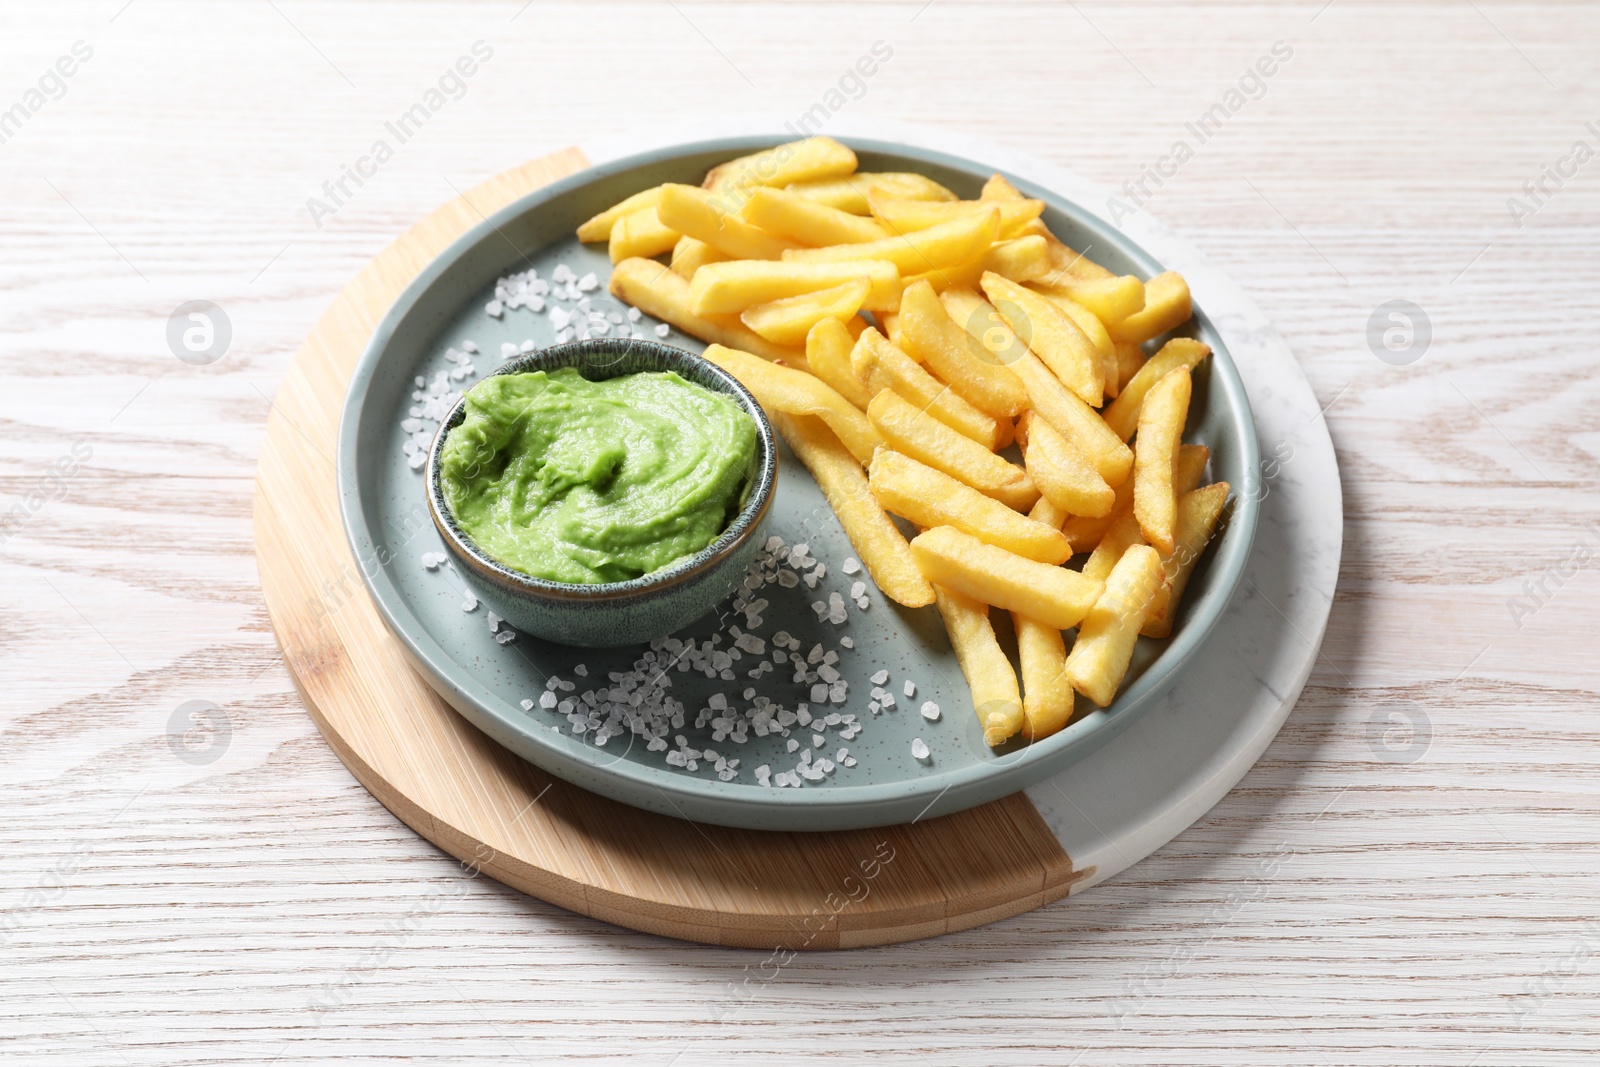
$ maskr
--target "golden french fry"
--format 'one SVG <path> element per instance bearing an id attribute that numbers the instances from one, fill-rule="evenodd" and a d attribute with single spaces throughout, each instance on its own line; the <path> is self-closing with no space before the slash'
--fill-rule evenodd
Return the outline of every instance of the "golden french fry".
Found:
<path id="1" fill-rule="evenodd" d="M 848 244 L 882 240 L 892 233 L 874 220 L 849 213 L 805 197 L 775 189 L 763 187 L 752 191 L 740 212 L 742 218 L 766 231 L 808 247 Z"/>
<path id="2" fill-rule="evenodd" d="M 867 409 L 867 416 L 886 442 L 898 451 L 940 471 L 1015 510 L 1027 510 L 1040 495 L 1027 472 L 950 427 L 888 388 L 875 394 Z"/>
<path id="3" fill-rule="evenodd" d="M 956 200 L 956 195 L 948 189 L 920 174 L 892 172 L 858 172 L 847 176 L 794 183 L 785 187 L 788 192 L 858 215 L 870 215 L 868 197 L 875 189 L 899 198 L 934 200 Z"/>
<path id="4" fill-rule="evenodd" d="M 1009 425 L 980 411 L 926 371 L 902 350 L 870 327 L 861 334 L 852 353 L 852 368 L 867 384 L 869 394 L 892 390 L 954 430 L 992 452 L 1004 445 Z"/>
<path id="5" fill-rule="evenodd" d="M 1186 282 L 1180 274 L 1167 272 L 1156 276 L 1145 283 L 1145 302 L 1141 310 L 1120 320 L 1107 322 L 1107 328 L 1114 340 L 1144 343 L 1186 322 L 1192 315 L 1192 298 Z"/>
<path id="6" fill-rule="evenodd" d="M 994 210 L 984 214 L 965 217 L 909 234 L 892 236 L 886 240 L 812 248 L 792 248 L 782 253 L 783 260 L 802 262 L 832 262 L 868 259 L 884 259 L 894 263 L 903 276 L 953 266 L 978 258 L 998 238 L 999 212 Z"/>
<path id="7" fill-rule="evenodd" d="M 1069 518 L 1070 514 L 1063 509 L 1059 508 L 1046 497 L 1041 495 L 1027 514 L 1029 518 L 1060 530 L 1062 526 Z M 1069 548 L 1071 543 L 1069 538 Z"/>
<path id="8" fill-rule="evenodd" d="M 709 245 L 726 255 L 736 259 L 778 260 L 785 251 L 798 247 L 794 243 L 764 231 L 733 214 L 720 212 L 714 205 L 712 195 L 702 189 L 687 185 L 669 184 L 662 187 L 662 194 L 656 209 L 663 224 Z"/>
<path id="9" fill-rule="evenodd" d="M 616 221 L 610 232 L 608 251 L 613 264 L 632 257 L 650 258 L 671 251 L 681 237 L 677 232 L 661 223 L 657 208 L 649 207 L 629 214 Z"/>
<path id="10" fill-rule="evenodd" d="M 1176 369 L 1195 367 L 1211 353 L 1210 347 L 1201 342 L 1185 338 L 1175 338 L 1166 343 L 1156 355 L 1145 361 L 1124 387 L 1118 396 L 1104 411 L 1104 421 L 1122 441 L 1127 441 L 1137 428 L 1141 408 L 1147 394 L 1157 381 Z"/>
<path id="11" fill-rule="evenodd" d="M 900 273 L 891 262 L 870 260 L 834 263 L 808 263 L 739 259 L 713 264 L 696 272 L 691 290 L 694 311 L 701 314 L 736 314 L 751 306 L 834 287 L 858 278 L 866 278 L 871 285 L 863 306 L 869 310 L 898 305 L 902 286 Z"/>
<path id="12" fill-rule="evenodd" d="M 1107 396 L 1115 399 L 1130 382 L 1147 360 L 1147 356 L 1140 346 L 1130 342 L 1115 342 L 1118 368 L 1118 382 L 1116 391 L 1111 390 L 1108 381 Z"/>
<path id="13" fill-rule="evenodd" d="M 906 607 L 922 607 L 934 602 L 934 591 L 914 561 L 904 536 L 871 495 L 864 472 L 854 457 L 820 419 L 777 412 L 771 420 L 794 453 L 810 471 L 871 578 L 885 596 Z"/>
<path id="14" fill-rule="evenodd" d="M 655 206 L 659 203 L 662 187 L 657 186 L 632 195 L 610 208 L 592 217 L 578 227 L 577 236 L 581 242 L 590 243 L 609 240 L 613 227 L 624 216 Z"/>
<path id="15" fill-rule="evenodd" d="M 757 188 L 766 186 L 783 187 L 793 183 L 823 180 L 849 175 L 857 169 L 857 158 L 851 149 L 830 137 L 815 136 L 800 141 L 787 143 L 713 167 L 707 174 L 703 184 L 706 189 L 717 191 L 723 200 L 730 201 Z M 738 209 L 737 203 L 723 209 L 730 212 Z"/>
<path id="16" fill-rule="evenodd" d="M 1012 616 L 1018 649 L 1023 692 L 1024 736 L 1030 740 L 1037 740 L 1059 731 L 1072 718 L 1076 694 L 1066 676 L 1066 651 L 1061 630 L 1013 611 Z"/>
<path id="17" fill-rule="evenodd" d="M 1103 589 L 1102 583 L 1088 579 L 1076 571 L 1031 560 L 981 541 L 950 526 L 929 528 L 911 541 L 911 550 L 922 572 L 930 581 L 1003 609 L 1016 611 L 1062 630 L 1076 625 L 1091 608 Z"/>
<path id="18" fill-rule="evenodd" d="M 1129 547 L 1107 579 L 1102 593 L 1080 624 L 1075 642 L 1066 664 L 1067 677 L 1073 687 L 1102 708 L 1112 702 L 1127 670 L 1135 642 L 1145 621 L 1163 577 L 1160 556 L 1148 544 Z"/>
<path id="19" fill-rule="evenodd" d="M 690 309 L 690 283 L 681 276 L 651 259 L 632 258 L 621 261 L 613 269 L 609 288 L 613 296 L 704 341 L 721 344 L 802 369 L 806 366 L 804 352 L 799 348 L 772 344 L 732 317 L 699 315 Z"/>
<path id="20" fill-rule="evenodd" d="M 938 224 L 995 210 L 1000 212 L 1000 239 L 1010 238 L 1028 223 L 1039 217 L 1045 207 L 1042 200 L 994 201 L 935 201 L 897 198 L 885 195 L 874 194 L 868 198 L 873 216 L 890 232 L 903 234 L 925 229 Z"/>
<path id="21" fill-rule="evenodd" d="M 1133 463 L 1133 453 L 1105 424 L 1097 412 L 1063 385 L 1058 377 L 1028 350 L 993 306 L 972 291 L 954 287 L 941 294 L 941 301 L 952 319 L 961 325 L 998 360 L 1007 364 L 1023 382 L 1032 410 L 1049 422 L 1089 458 L 1108 485 L 1115 486 L 1125 481 Z"/>
<path id="22" fill-rule="evenodd" d="M 862 412 L 812 374 L 775 364 L 750 354 L 713 343 L 703 353 L 704 358 L 732 374 L 753 394 L 767 412 L 779 411 L 798 416 L 814 416 L 820 418 L 848 449 L 861 465 L 865 465 L 883 442 L 876 429 Z"/>
<path id="23" fill-rule="evenodd" d="M 1102 401 L 1104 388 L 1098 351 L 1074 320 L 1047 298 L 992 272 L 982 276 L 982 288 L 995 308 L 1020 339 L 1058 376 L 1066 387 L 1089 405 L 1096 406 Z"/>
<path id="24" fill-rule="evenodd" d="M 1055 291 L 1041 291 L 1043 295 L 1069 316 L 1100 353 L 1102 369 L 1115 360 L 1115 345 L 1101 320 L 1090 310 L 1067 296 Z"/>
<path id="25" fill-rule="evenodd" d="M 994 173 L 985 183 L 980 193 L 980 200 L 989 201 L 1020 201 L 1026 199 L 1022 193 L 1007 179 L 999 173 Z"/>
<path id="26" fill-rule="evenodd" d="M 890 311 L 880 312 L 873 312 L 881 325 L 883 334 L 892 344 L 899 347 L 902 339 L 899 328 L 899 318 L 897 313 Z M 913 362 L 917 362 L 915 357 L 906 354 Z"/>
<path id="27" fill-rule="evenodd" d="M 1037 418 L 1030 410 L 1018 423 L 1018 440 L 1022 447 L 1026 467 L 1039 493 L 1067 512 L 1091 517 L 1109 514 L 1115 502 L 1115 493 L 1083 453 L 1045 419 Z"/>
<path id="28" fill-rule="evenodd" d="M 1128 546 L 1146 542 L 1133 511 L 1134 479 L 1129 479 L 1116 489 L 1116 501 L 1111 513 L 1101 518 L 1073 518 L 1063 524 L 1063 533 L 1072 541 L 1075 552 L 1092 551 L 1084 565 L 1083 573 L 1103 581 Z M 1199 485 L 1209 458 L 1209 449 L 1202 445 L 1182 444 L 1174 462 L 1174 489 L 1179 499 Z"/>
<path id="29" fill-rule="evenodd" d="M 1135 442 L 1134 511 L 1146 539 L 1164 554 L 1174 550 L 1176 503 L 1174 465 L 1186 419 L 1192 389 L 1189 369 L 1185 367 L 1170 373 L 1151 388 L 1141 409 L 1138 432 Z"/>
<path id="30" fill-rule="evenodd" d="M 711 263 L 726 261 L 728 257 L 703 242 L 690 237 L 685 236 L 680 238 L 672 251 L 669 268 L 691 282 L 700 268 Z"/>
<path id="31" fill-rule="evenodd" d="M 740 317 L 747 326 L 768 340 L 780 344 L 802 344 L 813 326 L 824 319 L 833 319 L 842 323 L 855 316 L 870 289 L 870 284 L 866 278 L 857 278 L 834 287 L 747 307 Z"/>
<path id="32" fill-rule="evenodd" d="M 1069 544 L 1058 528 L 1021 515 L 999 501 L 934 468 L 892 449 L 881 449 L 869 466 L 869 485 L 882 507 L 922 527 L 949 526 L 1019 555 L 1045 563 L 1060 564 L 1072 555 Z"/>
<path id="33" fill-rule="evenodd" d="M 992 747 L 1000 745 L 1020 730 L 1024 720 L 1023 703 L 1014 670 L 997 640 L 990 622 L 987 605 L 946 587 L 934 585 L 937 604 L 951 643 L 968 684 L 986 743 Z"/>
<path id="34" fill-rule="evenodd" d="M 1225 507 L 1230 487 L 1227 482 L 1219 482 L 1186 493 L 1179 497 L 1174 552 L 1162 557 L 1164 580 L 1141 632 L 1144 637 L 1165 638 L 1170 635 L 1174 616 L 1194 567 L 1210 542 Z"/>
<path id="35" fill-rule="evenodd" d="M 1136 276 L 1128 275 L 1105 278 L 1090 278 L 1068 274 L 1050 281 L 1044 289 L 1049 295 L 1068 298 L 1087 309 L 1103 322 L 1121 320 L 1143 310 L 1145 303 L 1145 285 Z"/>
<path id="36" fill-rule="evenodd" d="M 975 407 L 996 418 L 1014 417 L 1027 407 L 1027 394 L 1020 379 L 948 315 L 931 286 L 922 282 L 907 287 L 903 293 L 898 318 L 904 347 Z"/>
<path id="37" fill-rule="evenodd" d="M 827 384 L 856 407 L 865 410 L 872 396 L 865 383 L 854 371 L 851 360 L 851 354 L 856 341 L 847 326 L 834 319 L 823 319 L 814 326 L 806 337 L 806 355 L 811 372 Z M 857 317 L 853 322 L 861 323 Z"/>
<path id="38" fill-rule="evenodd" d="M 1069 276 L 1073 276 L 1088 279 L 1107 279 L 1117 276 L 1112 272 L 1061 242 L 1046 230 L 1046 237 L 1050 247 L 1052 270 L 1046 281 L 1054 282 Z"/>
<path id="39" fill-rule="evenodd" d="M 995 242 L 979 258 L 957 266 L 928 271 L 905 278 L 903 283 L 908 286 L 918 281 L 927 281 L 939 294 L 951 287 L 977 288 L 984 273 L 992 272 L 1017 282 L 1028 281 L 1046 274 L 1050 270 L 1048 246 L 1042 237 L 1025 236 Z"/>

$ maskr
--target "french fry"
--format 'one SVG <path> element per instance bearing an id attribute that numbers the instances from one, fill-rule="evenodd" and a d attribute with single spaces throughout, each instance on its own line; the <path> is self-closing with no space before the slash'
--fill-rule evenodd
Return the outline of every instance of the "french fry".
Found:
<path id="1" fill-rule="evenodd" d="M 826 318 L 843 322 L 855 316 L 870 289 L 870 282 L 864 278 L 857 278 L 831 288 L 784 298 L 746 308 L 739 317 L 746 325 L 769 341 L 779 344 L 802 344 L 813 326 Z"/>
<path id="2" fill-rule="evenodd" d="M 803 263 L 741 259 L 715 264 L 696 272 L 691 290 L 693 310 L 700 314 L 737 314 L 750 306 L 830 288 L 863 276 L 870 282 L 870 288 L 863 305 L 868 310 L 898 306 L 902 284 L 899 272 L 891 262 L 873 260 L 833 263 Z"/>
<path id="3" fill-rule="evenodd" d="M 1094 517 L 1109 514 L 1115 502 L 1115 492 L 1099 474 L 1087 457 L 1045 419 L 1037 418 L 1030 410 L 1018 423 L 1018 441 L 1022 446 L 1026 467 L 1039 493 L 1067 512 Z"/>
<path id="4" fill-rule="evenodd" d="M 814 248 L 792 248 L 782 253 L 783 260 L 801 262 L 833 262 L 869 259 L 884 259 L 894 263 L 903 276 L 957 265 L 979 258 L 998 237 L 999 213 L 995 210 L 984 214 L 965 217 L 909 234 L 892 236 L 885 240 Z"/>
<path id="5" fill-rule="evenodd" d="M 869 486 L 883 508 L 922 527 L 951 526 L 983 541 L 1049 565 L 1063 563 L 1071 554 L 1071 548 L 1059 529 L 1020 514 L 998 501 L 948 475 L 897 451 L 882 449 L 874 457 L 869 468 Z"/>
<path id="6" fill-rule="evenodd" d="M 1027 514 L 1029 518 L 1060 530 L 1062 526 L 1070 517 L 1069 513 L 1058 507 L 1042 494 Z"/>
<path id="7" fill-rule="evenodd" d="M 1024 721 L 1022 734 L 1030 740 L 1038 740 L 1059 731 L 1073 716 L 1076 694 L 1065 674 L 1067 656 L 1061 630 L 1013 611 L 1012 616 L 1018 648 L 1020 672 L 1022 680 Z"/>
<path id="8" fill-rule="evenodd" d="M 994 359 L 988 351 L 947 313 L 930 285 L 919 283 L 907 287 L 903 293 L 898 317 L 904 347 L 974 406 L 996 418 L 1011 418 L 1027 407 L 1027 393 L 1020 379 L 1008 367 Z"/>
<path id="9" fill-rule="evenodd" d="M 1053 291 L 1040 291 L 1043 295 L 1069 316 L 1095 347 L 1101 356 L 1101 365 L 1103 369 L 1107 366 L 1107 362 L 1115 360 L 1115 346 L 1104 325 L 1094 312 L 1061 293 Z"/>
<path id="10" fill-rule="evenodd" d="M 1104 411 L 1104 421 L 1121 440 L 1127 441 L 1137 428 L 1141 408 L 1147 394 L 1158 381 L 1169 373 L 1180 368 L 1193 369 L 1211 353 L 1210 347 L 1201 342 L 1185 338 L 1174 338 L 1166 343 L 1156 354 L 1143 363 L 1117 397 Z"/>
<path id="11" fill-rule="evenodd" d="M 982 287 L 989 300 L 1017 335 L 1061 380 L 1067 388 L 1091 406 L 1098 406 L 1103 397 L 1104 384 L 1101 373 L 1098 351 L 1072 318 L 1045 297 L 991 272 L 982 277 Z"/>
<path id="12" fill-rule="evenodd" d="M 691 282 L 700 267 L 713 263 L 725 261 L 729 258 L 703 242 L 690 237 L 685 236 L 680 238 L 672 251 L 669 268 Z"/>
<path id="13" fill-rule="evenodd" d="M 1014 670 L 998 642 L 989 619 L 989 609 L 985 604 L 951 589 L 935 585 L 937 604 L 951 643 L 968 684 L 986 743 L 992 747 L 999 746 L 1022 728 L 1024 719 L 1023 703 Z"/>
<path id="14" fill-rule="evenodd" d="M 609 234 L 608 253 L 613 264 L 630 257 L 650 258 L 671 251 L 680 239 L 678 232 L 662 224 L 656 207 L 649 207 L 626 215 L 616 221 Z"/>
<path id="15" fill-rule="evenodd" d="M 877 222 L 798 195 L 766 187 L 753 190 L 740 212 L 742 218 L 766 231 L 808 247 L 858 243 L 885 239 L 892 233 Z"/>
<path id="16" fill-rule="evenodd" d="M 1129 548 L 1108 577 L 1102 593 L 1082 621 L 1066 666 L 1067 677 L 1072 687 L 1101 707 L 1108 706 L 1113 700 L 1129 665 L 1134 644 L 1145 621 L 1163 577 L 1160 557 L 1151 546 L 1137 545 Z"/>
<path id="17" fill-rule="evenodd" d="M 861 464 L 865 465 L 883 442 L 876 429 L 864 414 L 818 378 L 806 372 L 778 365 L 750 354 L 713 343 L 703 353 L 704 358 L 732 374 L 754 395 L 768 413 L 779 411 L 798 416 L 813 416 L 821 419 Z"/>
<path id="18" fill-rule="evenodd" d="M 977 288 L 983 274 L 991 271 L 1014 281 L 1029 281 L 1048 273 L 1050 269 L 1048 246 L 1042 237 L 1024 236 L 997 242 L 989 247 L 980 258 L 961 265 L 923 272 L 904 279 L 906 286 L 925 279 L 939 294 L 952 287 Z"/>
<path id="19" fill-rule="evenodd" d="M 1006 437 L 1005 423 L 980 411 L 931 375 L 902 350 L 870 327 L 859 338 L 852 353 L 852 368 L 867 385 L 869 394 L 892 390 L 954 430 L 992 452 L 1001 447 Z"/>
<path id="20" fill-rule="evenodd" d="M 1050 295 L 1066 297 L 1089 310 L 1103 322 L 1121 320 L 1143 310 L 1145 303 L 1145 285 L 1136 277 L 1129 275 L 1095 279 L 1068 274 L 1051 281 L 1045 291 Z"/>
<path id="21" fill-rule="evenodd" d="M 1192 389 L 1189 369 L 1185 367 L 1170 373 L 1151 388 L 1141 409 L 1135 446 L 1134 489 L 1134 512 L 1146 539 L 1164 554 L 1174 551 L 1176 504 L 1174 465 L 1186 419 Z"/>
<path id="22" fill-rule="evenodd" d="M 1045 205 L 1042 200 L 992 201 L 933 201 L 917 199 L 902 199 L 876 193 L 868 198 L 873 215 L 888 232 L 903 234 L 925 229 L 938 224 L 995 210 L 1000 211 L 1000 238 L 1004 239 L 1015 236 L 1022 227 L 1040 216 Z"/>
<path id="23" fill-rule="evenodd" d="M 787 251 L 797 247 L 794 243 L 759 229 L 733 214 L 722 213 L 714 206 L 712 196 L 703 189 L 685 185 L 665 184 L 656 210 L 663 224 L 709 245 L 728 256 L 737 259 L 777 260 Z"/>
<path id="24" fill-rule="evenodd" d="M 980 192 L 980 200 L 991 201 L 1020 201 L 1026 198 L 1008 179 L 998 173 L 994 173 L 985 183 Z"/>
<path id="25" fill-rule="evenodd" d="M 899 198 L 934 200 L 956 200 L 956 195 L 947 188 L 920 174 L 892 172 L 858 172 L 847 176 L 794 183 L 787 186 L 785 191 L 858 215 L 870 215 L 868 197 L 875 189 Z"/>
<path id="26" fill-rule="evenodd" d="M 886 443 L 898 451 L 963 483 L 1009 508 L 1020 511 L 1031 507 L 1040 494 L 1025 470 L 990 451 L 911 403 L 892 390 L 886 389 L 877 393 L 868 405 L 867 417 Z"/>
<path id="27" fill-rule="evenodd" d="M 988 544 L 949 526 L 929 528 L 911 541 L 911 550 L 923 574 L 933 582 L 997 607 L 1021 613 L 1058 629 L 1067 629 L 1079 624 L 1100 595 L 1104 585 L 1065 568 L 1037 562 Z"/>
<path id="28" fill-rule="evenodd" d="M 1069 276 L 1073 276 L 1088 279 L 1108 279 L 1117 275 L 1063 243 L 1046 230 L 1047 240 L 1050 246 L 1052 269 L 1050 276 L 1045 280 L 1054 282 Z"/>
<path id="29" fill-rule="evenodd" d="M 1109 486 L 1122 484 L 1132 467 L 1133 452 L 1108 428 L 1097 412 L 1074 394 L 1025 346 L 991 304 L 968 289 L 951 288 L 940 295 L 947 312 L 1001 362 L 1005 362 L 1024 383 L 1032 410 L 1049 422 L 1089 458 Z"/>
<path id="30" fill-rule="evenodd" d="M 732 317 L 700 315 L 692 311 L 690 305 L 690 282 L 652 259 L 630 258 L 619 263 L 613 268 L 609 289 L 614 297 L 703 341 L 721 344 L 802 369 L 806 366 L 803 349 L 772 344 Z"/>
<path id="31" fill-rule="evenodd" d="M 624 216 L 655 206 L 659 203 L 662 186 L 657 186 L 632 195 L 610 208 L 590 218 L 577 228 L 577 237 L 581 242 L 590 243 L 609 240 L 613 227 Z"/>
<path id="32" fill-rule="evenodd" d="M 1211 539 L 1225 507 L 1230 487 L 1227 482 L 1219 482 L 1186 493 L 1179 498 L 1174 552 L 1162 557 L 1164 579 L 1140 634 L 1154 638 L 1170 637 L 1174 616 L 1195 566 Z"/>
<path id="33" fill-rule="evenodd" d="M 811 372 L 827 384 L 856 407 L 864 410 L 872 398 L 864 381 L 854 372 L 850 356 L 857 339 L 851 336 L 849 328 L 835 319 L 823 319 L 813 326 L 806 338 L 806 356 Z"/>
<path id="34" fill-rule="evenodd" d="M 1103 581 L 1128 545 L 1145 542 L 1133 510 L 1134 481 L 1130 478 L 1117 487 L 1115 504 L 1111 513 L 1101 518 L 1073 517 L 1062 524 L 1063 533 L 1071 541 L 1075 553 L 1088 551 L 1092 552 L 1082 571 L 1089 576 Z M 1199 485 L 1209 458 L 1209 449 L 1202 445 L 1182 444 L 1174 462 L 1174 488 L 1179 498 Z"/>
<path id="35" fill-rule="evenodd" d="M 1107 322 L 1107 328 L 1114 340 L 1144 343 L 1186 322 L 1192 315 L 1192 298 L 1186 282 L 1180 274 L 1167 272 L 1155 276 L 1145 283 L 1145 303 L 1141 310 L 1120 320 Z"/>
<path id="36" fill-rule="evenodd" d="M 1111 390 L 1108 382 L 1107 395 L 1114 399 L 1126 387 L 1148 358 L 1140 346 L 1130 342 L 1115 342 L 1118 370 L 1118 383 L 1116 391 Z"/>
<path id="37" fill-rule="evenodd" d="M 881 325 L 884 336 L 893 344 L 899 348 L 902 339 L 899 327 L 899 318 L 896 312 L 887 311 L 873 313 Z M 907 353 L 908 358 L 911 358 L 913 362 L 917 362 L 916 358 Z"/>
<path id="38" fill-rule="evenodd" d="M 705 176 L 704 187 L 729 196 L 764 186 L 784 187 L 793 183 L 823 180 L 849 175 L 856 170 L 857 160 L 853 151 L 833 138 L 815 136 L 801 141 L 787 143 L 713 167 Z"/>
<path id="39" fill-rule="evenodd" d="M 819 419 L 777 413 L 771 418 L 776 428 L 814 478 L 871 578 L 886 597 L 912 609 L 933 603 L 935 591 L 916 565 L 904 536 L 870 493 L 865 475 L 855 458 Z"/>

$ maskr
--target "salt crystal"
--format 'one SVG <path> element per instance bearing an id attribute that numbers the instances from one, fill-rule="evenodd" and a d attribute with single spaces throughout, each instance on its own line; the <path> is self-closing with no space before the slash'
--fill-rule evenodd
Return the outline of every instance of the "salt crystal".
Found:
<path id="1" fill-rule="evenodd" d="M 797 739 L 791 738 L 786 742 L 786 751 L 791 753 L 795 751 L 799 748 L 799 743 Z"/>
<path id="2" fill-rule="evenodd" d="M 488 627 L 491 633 L 498 632 L 500 624 L 503 621 L 500 616 L 491 611 L 487 613 L 487 619 Z"/>
<path id="3" fill-rule="evenodd" d="M 846 559 L 842 567 L 843 572 L 847 575 L 852 575 L 860 572 L 862 568 L 859 560 L 852 556 Z"/>
<path id="4" fill-rule="evenodd" d="M 916 692 L 916 687 L 913 681 L 907 679 L 903 685 L 903 691 L 905 696 L 909 698 L 914 697 Z"/>
<path id="5" fill-rule="evenodd" d="M 826 742 L 826 737 L 822 734 L 813 734 L 813 746 L 820 749 Z"/>
<path id="6" fill-rule="evenodd" d="M 663 323 L 654 327 L 654 333 L 659 338 L 666 338 L 670 332 L 670 325 Z"/>
<path id="7" fill-rule="evenodd" d="M 539 706 L 546 709 L 550 709 L 555 707 L 557 703 L 557 698 L 555 694 L 552 690 L 547 690 L 540 695 L 538 702 Z"/>
<path id="8" fill-rule="evenodd" d="M 913 739 L 911 746 L 911 750 L 914 757 L 920 761 L 926 761 L 930 756 L 930 750 L 926 743 L 919 737 Z"/>
<path id="9" fill-rule="evenodd" d="M 926 719 L 930 721 L 935 721 L 939 719 L 941 714 L 941 709 L 937 703 L 930 701 L 925 701 L 921 706 L 920 711 L 921 715 Z"/>
<path id="10" fill-rule="evenodd" d="M 870 676 L 870 681 L 876 685 L 882 686 L 888 680 L 889 672 L 885 669 L 880 669 Z"/>
<path id="11" fill-rule="evenodd" d="M 471 590 L 466 590 L 464 594 L 464 600 L 462 604 L 462 610 L 465 612 L 473 612 L 478 606 L 478 600 L 475 595 Z"/>
<path id="12" fill-rule="evenodd" d="M 577 281 L 578 289 L 582 292 L 587 292 L 592 291 L 598 288 L 599 284 L 596 273 L 590 271 Z"/>
<path id="13" fill-rule="evenodd" d="M 841 636 L 839 640 L 842 647 L 849 649 L 853 649 L 854 645 L 853 638 L 847 636 Z"/>

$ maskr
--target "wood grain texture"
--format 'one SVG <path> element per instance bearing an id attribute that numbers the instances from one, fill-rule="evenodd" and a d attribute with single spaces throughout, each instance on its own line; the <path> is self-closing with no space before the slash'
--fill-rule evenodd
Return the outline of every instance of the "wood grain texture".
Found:
<path id="1" fill-rule="evenodd" d="M 258 469 L 254 522 L 262 591 L 286 664 L 325 738 L 362 784 L 407 824 L 462 862 L 469 877 L 481 873 L 573 911 L 651 933 L 784 953 L 887 944 L 943 934 L 1013 915 L 1061 898 L 1094 870 L 1077 870 L 1027 798 L 1019 794 L 969 811 L 898 827 L 835 833 L 760 833 L 689 823 L 606 800 L 545 774 L 506 751 L 456 715 L 416 672 L 363 589 L 330 603 L 331 592 L 352 584 L 357 565 L 348 548 L 339 511 L 337 475 L 325 458 L 336 451 L 341 399 L 375 325 L 412 278 L 478 220 L 528 192 L 589 165 L 582 153 L 569 148 L 477 184 L 415 225 L 362 270 L 312 329 L 274 398 Z"/>
<path id="2" fill-rule="evenodd" d="M 80 438 L 94 453 L 0 550 L 1 1053 L 8 1063 L 424 1062 L 745 1063 L 807 1053 L 852 1062 L 1518 1067 L 1592 1063 L 1600 1041 L 1600 759 L 1595 744 L 1596 567 L 1546 581 L 1537 612 L 1514 620 L 1507 602 L 1584 544 L 1597 515 L 1600 162 L 1590 162 L 1519 228 L 1505 204 L 1600 119 L 1600 12 L 1594 6 L 1424 3 L 858 4 L 360 4 L 195 5 L 113 1 L 0 7 L 0 105 L 8 107 L 79 38 L 95 55 L 0 151 L 0 513 L 27 497 Z M 729 107 L 798 117 L 880 38 L 895 50 L 847 110 L 993 137 L 1116 188 L 1154 161 L 1278 39 L 1295 57 L 1147 202 L 1250 290 L 1299 355 L 1327 410 L 1347 493 L 1342 579 L 1319 666 L 1288 725 L 1247 779 L 1202 821 L 1142 864 L 1074 899 L 982 928 L 907 946 L 803 956 L 770 975 L 764 952 L 681 945 L 580 918 L 463 871 L 371 799 L 325 746 L 278 661 L 252 558 L 251 486 L 270 405 L 302 338 L 360 268 L 414 221 L 482 179 L 591 136 Z M 496 50 L 479 75 L 319 228 L 304 206 L 480 37 Z M 166 350 L 167 315 L 196 297 L 223 305 L 235 330 L 225 359 L 194 369 Z M 1426 308 L 1433 347 L 1409 367 L 1380 363 L 1366 344 L 1368 316 L 1394 297 Z M 184 763 L 168 745 L 169 718 L 190 699 L 218 704 L 230 729 L 211 764 Z M 1389 711 L 1421 714 L 1421 744 L 1387 731 Z"/>

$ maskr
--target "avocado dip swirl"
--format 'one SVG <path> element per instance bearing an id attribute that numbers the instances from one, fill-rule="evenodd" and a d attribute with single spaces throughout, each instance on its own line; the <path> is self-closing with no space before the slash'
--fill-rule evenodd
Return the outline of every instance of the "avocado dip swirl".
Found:
<path id="1" fill-rule="evenodd" d="M 444 497 L 457 524 L 486 554 L 516 571 L 556 582 L 591 584 L 629 580 L 661 569 L 715 542 L 743 506 L 756 470 L 757 428 L 754 419 L 730 397 L 693 384 L 671 372 L 641 372 L 595 382 L 583 378 L 574 367 L 556 370 L 491 376 L 465 393 L 465 419 L 446 436 L 438 464 Z"/>

